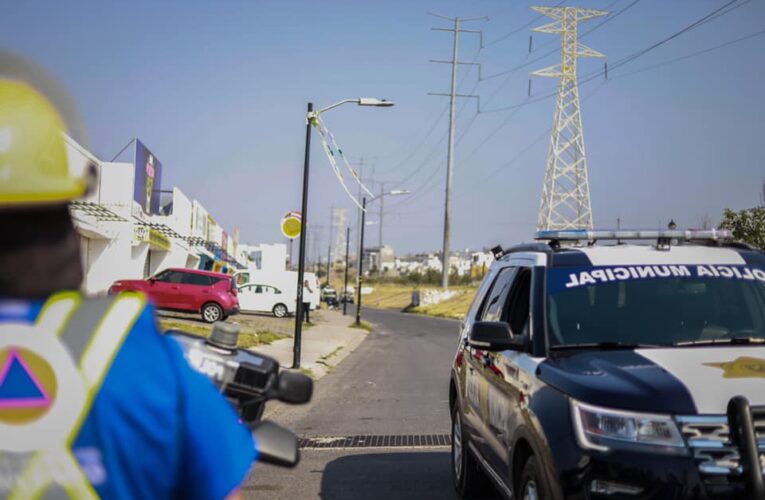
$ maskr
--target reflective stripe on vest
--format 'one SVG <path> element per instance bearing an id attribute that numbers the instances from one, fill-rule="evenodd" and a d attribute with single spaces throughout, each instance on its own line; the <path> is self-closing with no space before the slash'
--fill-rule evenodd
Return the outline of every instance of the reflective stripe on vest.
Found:
<path id="1" fill-rule="evenodd" d="M 11 499 L 43 498 L 79 498 L 90 499 L 98 497 L 72 452 L 72 446 L 80 431 L 116 355 L 146 305 L 145 298 L 141 294 L 125 293 L 115 298 L 84 299 L 77 292 L 62 292 L 51 297 L 44 306 L 34 326 L 10 324 L 0 325 L 0 353 L 6 352 L 6 366 L 11 356 L 22 352 L 41 360 L 52 370 L 56 394 L 52 398 L 45 394 L 50 409 L 38 419 L 30 422 L 8 424 L 0 419 L 0 498 L 8 492 Z"/>

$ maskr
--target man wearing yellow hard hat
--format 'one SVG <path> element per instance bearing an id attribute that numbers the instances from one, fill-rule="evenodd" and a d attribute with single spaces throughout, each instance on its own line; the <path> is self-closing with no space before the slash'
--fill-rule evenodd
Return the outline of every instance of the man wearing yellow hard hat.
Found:
<path id="1" fill-rule="evenodd" d="M 210 382 L 187 365 L 178 346 L 158 332 L 153 310 L 139 294 L 123 294 L 117 297 L 87 299 L 78 292 L 83 276 L 78 237 L 68 211 L 68 202 L 85 194 L 92 183 L 92 172 L 78 177 L 70 174 L 63 134 L 67 126 L 55 107 L 28 82 L 3 76 L 0 70 L 0 310 L 0 498 L 19 498 L 235 498 L 255 456 L 250 432 L 238 422 L 235 413 Z"/>

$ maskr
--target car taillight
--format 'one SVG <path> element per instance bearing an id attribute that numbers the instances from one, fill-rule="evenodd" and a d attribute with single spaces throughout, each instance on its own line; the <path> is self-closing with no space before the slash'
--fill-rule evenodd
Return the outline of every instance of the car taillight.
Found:
<path id="1" fill-rule="evenodd" d="M 230 279 L 231 286 L 229 290 L 230 292 L 233 296 L 237 296 L 238 294 L 238 290 L 235 283 L 233 279 L 231 281 Z"/>

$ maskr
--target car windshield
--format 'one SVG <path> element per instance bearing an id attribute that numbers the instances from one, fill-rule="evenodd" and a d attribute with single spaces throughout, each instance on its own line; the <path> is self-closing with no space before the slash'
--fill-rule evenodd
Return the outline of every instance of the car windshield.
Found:
<path id="1" fill-rule="evenodd" d="M 627 345 L 678 345 L 765 341 L 765 269 L 755 266 L 703 265 L 652 265 L 648 266 L 632 266 L 552 268 L 548 270 L 547 285 L 548 332 L 551 347 L 594 344 Z"/>

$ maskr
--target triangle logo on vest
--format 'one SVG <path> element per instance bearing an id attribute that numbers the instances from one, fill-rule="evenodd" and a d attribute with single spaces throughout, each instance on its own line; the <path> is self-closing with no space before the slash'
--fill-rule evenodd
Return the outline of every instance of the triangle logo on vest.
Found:
<path id="1" fill-rule="evenodd" d="M 46 413 L 53 401 L 56 391 L 56 380 L 53 370 L 47 361 L 32 351 L 23 348 L 11 346 L 0 350 L 0 421 L 9 423 L 22 424 L 36 420 Z"/>

